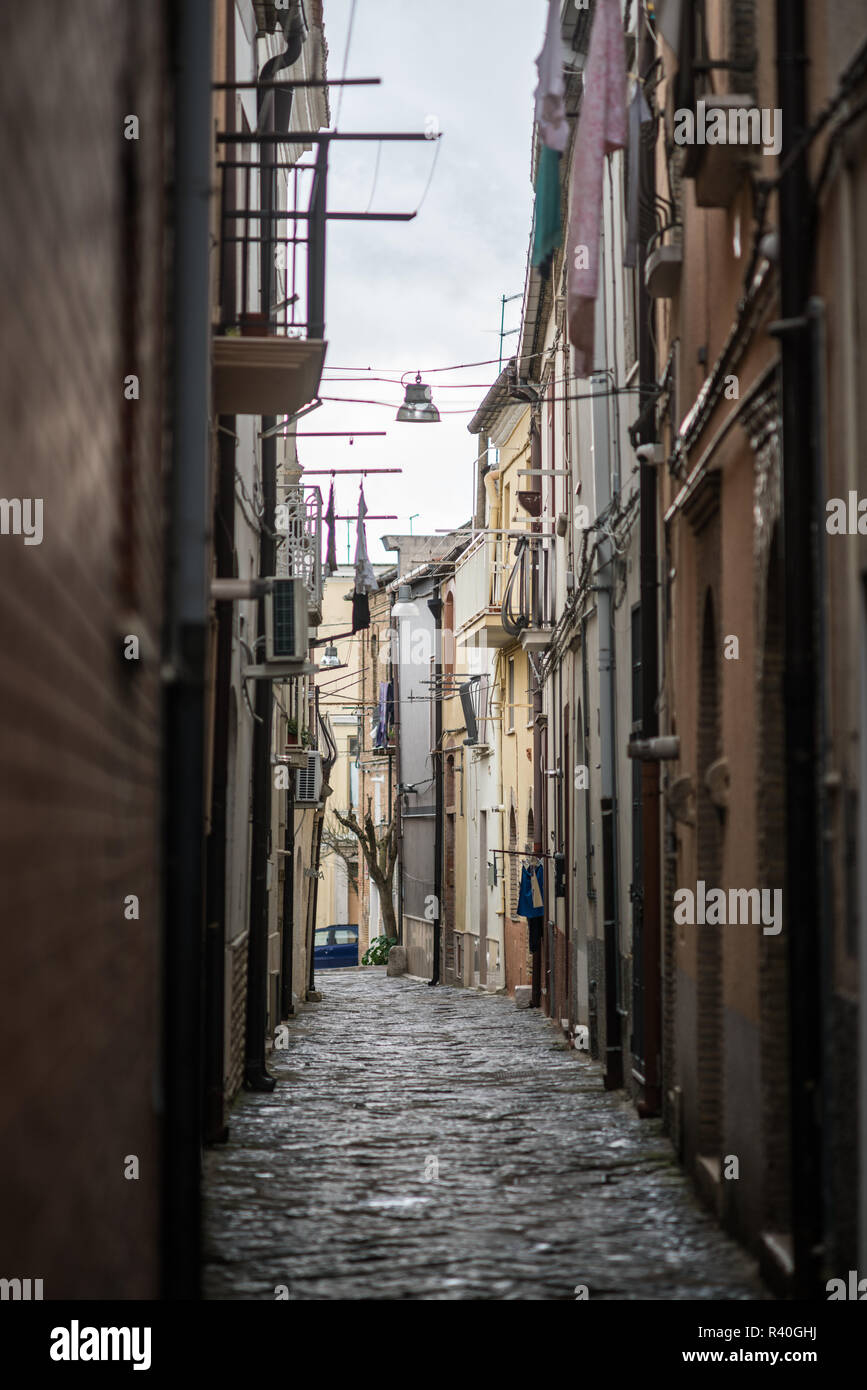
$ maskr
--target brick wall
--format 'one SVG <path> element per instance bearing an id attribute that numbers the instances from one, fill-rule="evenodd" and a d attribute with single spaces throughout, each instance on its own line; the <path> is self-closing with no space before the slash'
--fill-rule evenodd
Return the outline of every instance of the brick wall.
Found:
<path id="1" fill-rule="evenodd" d="M 0 535 L 0 622 L 4 651 L 0 680 L 0 868 L 4 887 L 4 1005 L 0 1013 L 0 1044 L 7 1078 L 0 1121 L 3 1275 L 43 1278 L 46 1298 L 153 1297 L 157 1293 L 159 1032 L 160 765 L 159 668 L 163 568 L 164 182 L 164 43 L 162 6 L 131 6 L 123 0 L 70 0 L 62 5 L 5 6 L 0 12 L 4 105 L 0 134 L 4 211 L 0 232 L 0 286 L 4 319 L 0 350 L 0 407 L 4 436 L 3 496 L 44 499 L 43 543 L 25 548 L 22 536 Z M 141 378 L 141 400 L 124 404 L 124 376 L 135 371 Z M 123 634 L 140 636 L 143 660 L 122 660 Z M 137 114 L 142 138 L 124 142 L 123 117 Z M 140 900 L 139 920 L 125 920 L 123 899 L 134 893 Z M 139 1180 L 123 1177 L 128 1155 L 139 1159 Z"/>

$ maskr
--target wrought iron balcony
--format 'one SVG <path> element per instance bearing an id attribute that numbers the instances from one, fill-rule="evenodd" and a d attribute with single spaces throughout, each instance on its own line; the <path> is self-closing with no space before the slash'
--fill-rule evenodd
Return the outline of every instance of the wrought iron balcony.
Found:
<path id="1" fill-rule="evenodd" d="M 293 145 L 291 130 L 272 143 L 249 131 L 218 136 L 230 153 L 219 164 L 223 174 L 220 234 L 223 312 L 214 345 L 214 401 L 218 414 L 292 415 L 317 396 L 325 352 L 324 325 L 326 206 L 328 142 L 319 143 L 315 154 L 297 162 L 287 162 L 278 155 Z"/>
<path id="2" fill-rule="evenodd" d="M 530 534 L 520 540 L 513 564 L 504 589 L 501 619 L 509 641 L 519 640 L 525 649 L 540 650 L 547 646 L 553 627 L 553 606 L 550 568 L 553 558 L 544 537 Z"/>
<path id="3" fill-rule="evenodd" d="M 277 552 L 277 576 L 301 578 L 308 592 L 308 622 L 316 627 L 322 620 L 323 585 L 321 553 L 322 531 L 322 496 L 319 487 L 294 484 L 284 485 L 277 513 L 278 533 L 281 537 Z"/>

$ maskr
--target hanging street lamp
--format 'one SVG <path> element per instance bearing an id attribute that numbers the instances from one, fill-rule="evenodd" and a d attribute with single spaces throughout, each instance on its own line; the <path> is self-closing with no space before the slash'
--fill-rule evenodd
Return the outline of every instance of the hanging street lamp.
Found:
<path id="1" fill-rule="evenodd" d="M 397 422 L 426 423 L 440 422 L 440 415 L 432 400 L 431 387 L 423 382 L 418 372 L 414 383 L 405 383 L 405 399 L 396 416 Z"/>

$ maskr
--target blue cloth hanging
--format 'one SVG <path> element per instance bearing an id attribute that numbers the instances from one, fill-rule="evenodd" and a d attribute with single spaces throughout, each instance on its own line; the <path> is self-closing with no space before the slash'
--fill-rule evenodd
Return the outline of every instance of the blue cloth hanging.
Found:
<path id="1" fill-rule="evenodd" d="M 540 905 L 535 905 L 533 899 L 533 872 L 526 864 L 522 870 L 518 900 L 517 915 L 522 916 L 530 920 L 541 918 L 543 914 L 543 908 L 541 904 L 543 885 L 543 871 L 542 864 L 538 863 L 535 868 Z"/>

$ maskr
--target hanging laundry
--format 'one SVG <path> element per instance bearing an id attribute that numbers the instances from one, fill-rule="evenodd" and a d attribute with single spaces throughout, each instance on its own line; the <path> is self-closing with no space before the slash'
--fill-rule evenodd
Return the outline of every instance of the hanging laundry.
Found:
<path id="1" fill-rule="evenodd" d="M 561 155 L 544 144 L 540 146 L 536 182 L 536 193 L 533 240 L 532 265 L 539 268 L 544 279 L 549 277 L 555 250 L 560 246 L 562 240 L 561 221 L 561 201 L 559 168 Z"/>
<path id="2" fill-rule="evenodd" d="M 368 594 L 378 589 L 378 583 L 368 556 L 366 533 L 364 519 L 367 513 L 367 508 L 362 487 L 359 494 L 355 563 L 355 579 L 352 606 L 353 623 L 352 628 L 353 633 L 369 628 L 370 624 L 370 615 Z"/>
<path id="3" fill-rule="evenodd" d="M 367 594 L 355 592 L 352 597 L 352 634 L 370 628 L 370 614 Z"/>
<path id="4" fill-rule="evenodd" d="M 334 484 L 332 479 L 329 495 L 328 504 L 325 515 L 326 529 L 326 547 L 325 570 L 326 577 L 334 574 L 337 568 L 336 531 Z"/>
<path id="5" fill-rule="evenodd" d="M 393 719 L 393 690 L 392 683 L 388 681 L 382 681 L 379 688 L 379 714 L 374 743 L 374 748 L 383 749 L 387 748 L 390 731 L 390 719 Z"/>
<path id="6" fill-rule="evenodd" d="M 378 582 L 368 557 L 366 531 L 364 520 L 367 513 L 367 508 L 362 487 L 359 494 L 355 562 L 355 594 L 367 594 L 375 591 L 378 587 Z"/>
<path id="7" fill-rule="evenodd" d="M 656 26 L 659 31 L 675 54 L 679 54 L 682 30 L 683 0 L 656 0 L 655 11 Z"/>
<path id="8" fill-rule="evenodd" d="M 593 369 L 595 311 L 599 276 L 599 252 L 605 155 L 626 146 L 626 68 L 619 0 L 597 0 L 585 71 L 584 96 L 574 146 L 572 174 L 572 207 L 568 248 L 568 281 L 567 313 L 570 341 L 574 349 L 574 371 L 579 376 L 587 377 Z"/>
<path id="9" fill-rule="evenodd" d="M 394 731 L 394 717 L 395 707 L 393 682 L 389 681 L 387 690 L 385 723 L 386 733 L 386 742 L 392 738 Z"/>
<path id="10" fill-rule="evenodd" d="M 536 63 L 539 77 L 535 95 L 535 118 L 539 126 L 540 145 L 536 176 L 532 266 L 539 268 L 543 279 L 549 278 L 554 253 L 562 241 L 561 220 L 560 157 L 568 144 L 569 132 L 564 103 L 563 50 L 560 23 L 560 0 L 549 0 L 545 39 Z"/>
<path id="11" fill-rule="evenodd" d="M 629 148 L 628 153 L 628 186 L 626 248 L 623 258 L 623 266 L 634 267 L 639 263 L 639 228 L 640 204 L 639 197 L 641 125 L 652 120 L 652 114 L 645 99 L 641 81 L 636 81 L 632 99 L 629 106 L 628 121 Z"/>
<path id="12" fill-rule="evenodd" d="M 539 126 L 540 138 L 544 146 L 561 154 L 568 144 L 569 134 L 564 101 L 565 87 L 563 73 L 563 47 L 560 23 L 560 0 L 549 0 L 545 39 L 542 50 L 536 60 L 539 78 L 535 94 L 535 118 Z"/>
<path id="13" fill-rule="evenodd" d="M 528 944 L 531 952 L 540 949 L 542 943 L 543 925 L 541 916 L 528 921 Z"/>
<path id="14" fill-rule="evenodd" d="M 518 900 L 517 915 L 525 917 L 528 921 L 541 917 L 543 913 L 543 896 L 542 892 L 543 876 L 543 871 L 541 863 L 536 863 L 534 869 L 527 865 L 522 868 Z"/>
<path id="15" fill-rule="evenodd" d="M 533 907 L 541 913 L 543 906 L 543 898 L 541 886 L 541 866 L 540 864 L 535 875 L 531 874 L 531 894 Z"/>

